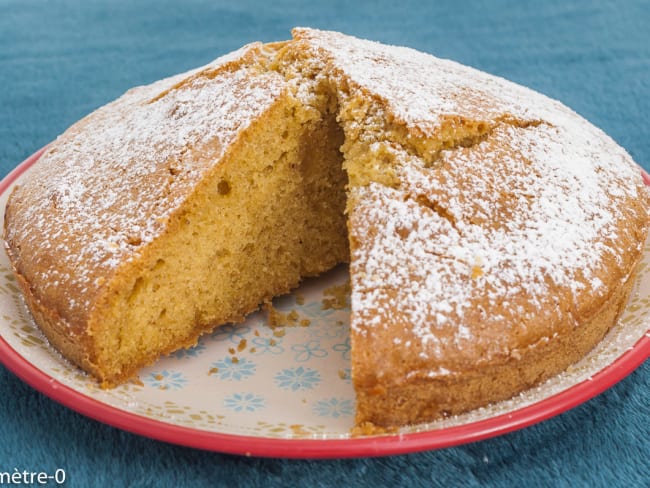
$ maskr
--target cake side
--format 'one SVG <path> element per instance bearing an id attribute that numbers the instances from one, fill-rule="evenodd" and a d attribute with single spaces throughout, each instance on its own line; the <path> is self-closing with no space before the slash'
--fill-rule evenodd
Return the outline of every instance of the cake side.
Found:
<path id="1" fill-rule="evenodd" d="M 625 308 L 629 295 L 634 287 L 635 273 L 612 294 L 600 310 L 595 310 L 592 317 L 584 319 L 579 326 L 566 333 L 554 335 L 528 347 L 524 353 L 513 354 L 499 362 L 485 362 L 481 366 L 469 365 L 462 371 L 447 371 L 417 370 L 397 381 L 358 387 L 355 434 L 373 434 L 382 432 L 382 428 L 416 424 L 463 413 L 499 401 L 508 399 L 564 371 L 588 354 L 604 337 Z"/>

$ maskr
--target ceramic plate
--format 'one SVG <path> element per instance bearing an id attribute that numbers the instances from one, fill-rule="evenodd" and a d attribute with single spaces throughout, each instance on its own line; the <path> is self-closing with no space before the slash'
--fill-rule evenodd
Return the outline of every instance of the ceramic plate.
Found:
<path id="1" fill-rule="evenodd" d="M 0 359 L 12 371 L 36 389 L 80 413 L 131 432 L 174 443 L 235 454 L 284 457 L 344 457 L 392 454 L 444 447 L 482 439 L 536 423 L 586 401 L 627 375 L 650 355 L 650 247 L 646 246 L 645 256 L 632 297 L 617 325 L 591 354 L 559 376 L 512 399 L 462 415 L 432 423 L 408 427 L 394 433 L 371 436 L 352 436 L 355 401 L 350 378 L 349 300 L 347 268 L 339 267 L 317 279 L 306 281 L 297 291 L 274 300 L 272 311 L 257 311 L 242 324 L 221 326 L 214 333 L 203 337 L 195 348 L 176 352 L 141 371 L 139 379 L 111 390 L 100 390 L 92 379 L 64 360 L 48 343 L 33 322 L 23 302 L 3 252 L 0 256 Z M 28 172 L 43 151 L 39 151 L 19 166 L 0 185 L 0 208 L 3 212 L 9 192 Z"/>

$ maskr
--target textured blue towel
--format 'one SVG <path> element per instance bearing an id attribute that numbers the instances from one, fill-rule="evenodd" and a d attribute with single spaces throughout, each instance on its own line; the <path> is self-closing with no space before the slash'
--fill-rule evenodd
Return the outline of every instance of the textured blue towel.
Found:
<path id="1" fill-rule="evenodd" d="M 406 45 L 498 74 L 557 98 L 609 133 L 646 168 L 650 170 L 650 139 L 647 128 L 650 111 L 650 6 L 647 1 L 599 2 L 562 1 L 526 2 L 511 0 L 472 3 L 455 0 L 434 2 L 386 1 L 367 3 L 349 1 L 313 2 L 189 1 L 154 0 L 105 2 L 74 0 L 41 3 L 35 0 L 0 0 L 0 171 L 2 175 L 86 113 L 120 95 L 125 89 L 194 67 L 253 40 L 271 41 L 287 38 L 294 24 L 331 29 L 388 43 Z M 374 459 L 306 461 L 243 458 L 173 446 L 125 433 L 81 416 L 49 400 L 0 367 L 0 471 L 66 469 L 67 486 L 343 486 L 354 485 L 395 486 L 523 486 L 650 486 L 650 362 L 612 389 L 577 408 L 541 424 L 502 437 L 451 449 Z"/>

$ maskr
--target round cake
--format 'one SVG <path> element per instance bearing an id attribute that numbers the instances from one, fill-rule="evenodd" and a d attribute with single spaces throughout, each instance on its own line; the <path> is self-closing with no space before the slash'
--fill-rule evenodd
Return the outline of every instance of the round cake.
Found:
<path id="1" fill-rule="evenodd" d="M 506 80 L 407 48 L 388 46 L 331 32 L 295 28 L 292 41 L 247 46 L 202 68 L 134 89 L 76 123 L 48 147 L 27 180 L 12 193 L 5 214 L 5 247 L 31 312 L 52 345 L 107 387 L 123 382 L 165 353 L 195 344 L 200 335 L 226 323 L 238 322 L 265 302 L 341 262 L 350 262 L 352 379 L 357 396 L 357 424 L 361 432 L 428 421 L 505 399 L 566 369 L 595 346 L 615 322 L 626 303 L 648 233 L 648 193 L 633 159 L 604 133 L 560 103 Z"/>

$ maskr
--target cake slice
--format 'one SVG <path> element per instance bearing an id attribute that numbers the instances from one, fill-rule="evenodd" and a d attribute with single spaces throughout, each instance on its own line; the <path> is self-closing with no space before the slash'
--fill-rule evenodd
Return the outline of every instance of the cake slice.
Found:
<path id="1" fill-rule="evenodd" d="M 240 321 L 260 304 L 297 286 L 301 277 L 317 275 L 349 257 L 344 213 L 346 176 L 341 167 L 342 132 L 335 120 L 299 103 L 280 74 L 265 67 L 275 48 L 254 43 L 203 68 L 133 90 L 72 126 L 45 151 L 32 178 L 13 193 L 5 214 L 7 249 L 30 309 L 49 340 L 67 357 L 97 377 L 104 386 L 113 386 L 135 375 L 140 368 L 166 353 L 195 344 L 199 335 L 221 324 Z"/>

